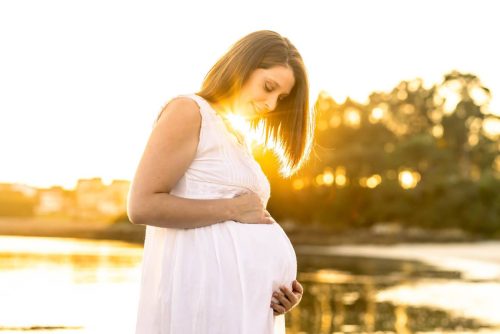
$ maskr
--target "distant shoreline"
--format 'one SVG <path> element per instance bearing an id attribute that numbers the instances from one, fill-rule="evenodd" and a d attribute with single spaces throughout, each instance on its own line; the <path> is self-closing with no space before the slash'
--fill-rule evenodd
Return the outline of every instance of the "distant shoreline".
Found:
<path id="1" fill-rule="evenodd" d="M 17 236 L 61 237 L 62 238 L 73 238 L 118 240 L 136 243 L 143 243 L 144 239 L 144 226 L 122 223 L 115 224 L 107 222 L 81 221 L 69 221 L 65 219 L 47 218 L 14 218 L 0 217 L 0 235 Z"/>
<path id="2" fill-rule="evenodd" d="M 345 230 L 341 232 L 329 231 L 324 228 L 311 226 L 291 227 L 285 224 L 283 228 L 294 245 L 337 245 L 360 244 L 375 244 L 384 245 L 416 242 L 420 243 L 431 242 L 445 243 L 450 242 L 468 242 L 490 240 L 499 240 L 470 235 L 457 229 L 439 230 L 430 230 L 414 229 L 402 230 L 395 233 L 378 233 L 370 229 Z M 145 226 L 124 222 L 117 223 L 73 221 L 44 218 L 14 218 L 0 217 L 0 235 L 75 238 L 106 240 L 117 240 L 140 244 L 144 244 Z"/>

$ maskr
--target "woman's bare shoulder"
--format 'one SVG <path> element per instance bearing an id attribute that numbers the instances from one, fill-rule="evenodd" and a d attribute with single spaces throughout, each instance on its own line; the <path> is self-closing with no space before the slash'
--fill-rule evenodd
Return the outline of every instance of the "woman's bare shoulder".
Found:
<path id="1" fill-rule="evenodd" d="M 171 99 L 162 109 L 160 113 L 157 118 L 156 123 L 164 123 L 168 119 L 175 122 L 180 121 L 188 122 L 191 125 L 199 125 L 201 122 L 200 108 L 196 101 L 188 97 L 180 96 Z"/>

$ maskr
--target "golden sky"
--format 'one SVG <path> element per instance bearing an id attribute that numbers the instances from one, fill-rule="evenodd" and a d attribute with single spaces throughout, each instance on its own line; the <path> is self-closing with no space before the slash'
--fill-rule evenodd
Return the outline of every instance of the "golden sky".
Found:
<path id="1" fill-rule="evenodd" d="M 454 69 L 476 74 L 493 93 L 492 110 L 500 114 L 500 88 L 499 53 L 495 33 L 500 31 L 500 22 L 497 18 L 498 6 L 495 1 L 282 1 L 105 1 L 27 1 L 0 1 L 0 182 L 14 182 L 43 187 L 59 184 L 71 189 L 79 178 L 101 177 L 106 181 L 132 178 L 157 114 L 166 101 L 175 95 L 195 92 L 211 66 L 235 41 L 251 31 L 266 29 L 274 30 L 289 38 L 300 50 L 309 72 L 312 100 L 324 89 L 341 103 L 348 95 L 363 103 L 371 91 L 392 89 L 400 80 L 422 77 L 427 86 L 442 80 L 442 75 Z"/>

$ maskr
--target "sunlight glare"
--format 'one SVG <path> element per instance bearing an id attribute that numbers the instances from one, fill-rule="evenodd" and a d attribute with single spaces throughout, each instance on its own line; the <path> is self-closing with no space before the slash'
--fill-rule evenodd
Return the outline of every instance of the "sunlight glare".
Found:
<path id="1" fill-rule="evenodd" d="M 379 174 L 375 174 L 369 177 L 364 177 L 360 178 L 359 182 L 362 187 L 367 187 L 371 189 L 375 188 L 376 187 L 380 184 L 382 180 L 380 175 Z"/>
<path id="2" fill-rule="evenodd" d="M 330 168 L 326 168 L 323 174 L 323 180 L 322 180 L 324 184 L 329 186 L 333 184 L 334 180 L 334 176 Z"/>
<path id="3" fill-rule="evenodd" d="M 350 107 L 345 110 L 344 119 L 345 124 L 354 128 L 359 128 L 361 119 L 359 111 L 355 108 Z"/>
<path id="4" fill-rule="evenodd" d="M 379 121 L 383 118 L 385 111 L 385 110 L 380 107 L 376 107 L 372 109 L 372 110 L 369 117 L 369 121 L 372 123 L 375 123 Z"/>
<path id="5" fill-rule="evenodd" d="M 494 140 L 498 139 L 500 135 L 500 120 L 497 118 L 491 117 L 487 117 L 484 121 L 482 127 L 487 136 Z"/>
<path id="6" fill-rule="evenodd" d="M 401 187 L 405 189 L 409 189 L 413 188 L 417 185 L 420 180 L 421 177 L 419 173 L 415 171 L 408 169 L 404 169 L 406 170 L 402 170 L 399 174 L 399 180 Z"/>
<path id="7" fill-rule="evenodd" d="M 232 128 L 244 136 L 246 143 L 250 150 L 255 146 L 264 145 L 266 149 L 273 150 L 281 161 L 286 161 L 285 156 L 285 150 L 281 142 L 275 142 L 272 137 L 269 137 L 267 143 L 265 143 L 264 121 L 260 121 L 256 127 L 255 130 L 251 128 L 249 120 L 239 113 L 226 112 L 224 117 L 230 124 Z M 313 113 L 309 112 L 307 121 L 308 127 L 307 131 L 308 137 L 304 151 L 304 156 L 306 159 L 301 160 L 293 170 L 289 164 L 280 166 L 280 172 L 284 175 L 289 175 L 295 173 L 295 171 L 301 168 L 303 163 L 306 162 L 313 145 L 312 139 L 315 129 L 315 125 L 312 121 Z M 280 125 L 277 131 L 281 132 Z"/>
<path id="8" fill-rule="evenodd" d="M 339 166 L 336 168 L 335 177 L 335 182 L 337 186 L 341 188 L 342 187 L 346 186 L 347 182 L 346 171 L 345 167 L 341 166 Z"/>
<path id="9" fill-rule="evenodd" d="M 442 125 L 441 124 L 437 124 L 432 127 L 432 135 L 436 138 L 441 138 L 444 130 Z"/>

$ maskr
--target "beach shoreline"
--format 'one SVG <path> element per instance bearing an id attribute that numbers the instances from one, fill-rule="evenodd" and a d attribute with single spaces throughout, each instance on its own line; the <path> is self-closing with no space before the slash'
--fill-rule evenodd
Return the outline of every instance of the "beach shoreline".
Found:
<path id="1" fill-rule="evenodd" d="M 498 240 L 498 238 L 488 238 L 471 235 L 456 229 L 431 230 L 417 229 L 402 229 L 395 231 L 381 231 L 370 228 L 340 231 L 329 230 L 323 227 L 305 226 L 299 226 L 287 224 L 281 224 L 283 228 L 294 245 L 335 245 L 358 244 L 369 244 L 386 245 L 402 243 L 438 243 L 461 242 L 471 242 L 493 240 Z M 74 221 L 59 218 L 22 218 L 0 217 L 0 235 L 23 236 L 59 237 L 93 239 L 104 240 L 102 239 L 124 241 L 143 245 L 145 233 L 145 225 L 135 225 L 129 222 L 83 221 Z"/>
<path id="2" fill-rule="evenodd" d="M 94 239 L 103 239 L 125 241 L 136 243 L 142 243 L 144 240 L 144 226 L 136 225 L 129 223 L 117 223 L 102 221 L 81 221 L 56 218 L 36 218 L 0 217 L 0 235 L 15 236 L 29 236 L 50 237 L 71 238 Z"/>

